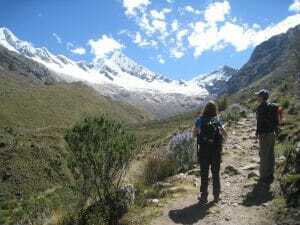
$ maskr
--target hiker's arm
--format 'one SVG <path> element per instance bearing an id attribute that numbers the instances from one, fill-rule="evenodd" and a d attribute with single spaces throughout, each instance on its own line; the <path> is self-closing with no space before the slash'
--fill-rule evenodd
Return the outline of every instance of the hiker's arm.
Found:
<path id="1" fill-rule="evenodd" d="M 193 129 L 193 137 L 197 137 L 200 133 L 201 132 L 199 128 L 195 127 Z"/>
<path id="2" fill-rule="evenodd" d="M 226 139 L 227 139 L 228 135 L 226 131 L 222 125 L 220 128 L 221 135 Z"/>

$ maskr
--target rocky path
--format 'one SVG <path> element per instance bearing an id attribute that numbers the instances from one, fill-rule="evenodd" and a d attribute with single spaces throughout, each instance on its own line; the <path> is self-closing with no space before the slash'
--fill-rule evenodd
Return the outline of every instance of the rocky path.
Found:
<path id="1" fill-rule="evenodd" d="M 189 225 L 193 224 L 200 225 L 271 225 L 276 224 L 271 221 L 271 205 L 272 193 L 268 192 L 259 197 L 247 198 L 248 194 L 252 191 L 255 185 L 258 174 L 258 144 L 255 137 L 255 120 L 253 116 L 249 118 L 243 119 L 229 130 L 229 137 L 224 147 L 224 151 L 221 172 L 221 180 L 222 188 L 221 201 L 214 205 L 211 201 L 205 206 L 200 206 L 197 201 L 197 194 L 194 192 L 187 193 L 175 199 L 162 208 L 161 216 L 155 219 L 150 223 L 153 225 L 163 225 L 180 224 Z M 209 200 L 213 200 L 211 194 Z"/>

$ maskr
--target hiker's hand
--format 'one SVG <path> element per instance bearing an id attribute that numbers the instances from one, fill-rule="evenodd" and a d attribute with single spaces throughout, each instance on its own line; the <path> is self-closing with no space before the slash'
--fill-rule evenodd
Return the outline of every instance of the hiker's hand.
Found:
<path id="1" fill-rule="evenodd" d="M 200 132 L 200 130 L 198 128 L 194 127 L 193 132 L 193 137 L 197 137 L 197 136 Z"/>

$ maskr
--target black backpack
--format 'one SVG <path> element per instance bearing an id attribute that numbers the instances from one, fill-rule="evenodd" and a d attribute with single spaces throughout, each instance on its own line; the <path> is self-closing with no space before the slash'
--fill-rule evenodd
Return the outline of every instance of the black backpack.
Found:
<path id="1" fill-rule="evenodd" d="M 222 136 L 220 132 L 220 124 L 217 118 L 207 118 L 202 119 L 204 120 L 202 125 L 200 134 L 198 136 L 198 144 L 218 144 L 222 142 Z"/>
<path id="2" fill-rule="evenodd" d="M 266 119 L 268 121 L 270 128 L 276 131 L 278 129 L 279 123 L 279 115 L 278 117 L 279 106 L 277 104 L 273 103 L 268 103 L 267 108 Z"/>

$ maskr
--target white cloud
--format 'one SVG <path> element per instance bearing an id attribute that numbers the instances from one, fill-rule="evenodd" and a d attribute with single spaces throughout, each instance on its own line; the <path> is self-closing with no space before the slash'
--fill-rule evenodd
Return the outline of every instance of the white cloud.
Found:
<path id="1" fill-rule="evenodd" d="M 300 14 L 299 14 L 288 17 L 282 21 L 277 24 L 269 26 L 263 29 L 257 24 L 252 26 L 250 28 L 244 25 L 240 25 L 232 22 L 225 22 L 225 24 L 219 27 L 215 24 L 211 24 L 201 21 L 194 24 L 194 30 L 188 38 L 189 44 L 194 50 L 194 56 L 199 56 L 203 54 L 203 52 L 210 50 L 216 51 L 224 48 L 228 45 L 232 46 L 238 51 L 244 51 L 250 47 L 254 47 L 273 36 L 286 32 L 287 30 L 300 24 Z"/>
<path id="2" fill-rule="evenodd" d="M 62 44 L 62 40 L 56 33 L 52 33 L 52 35 L 56 40 L 59 44 Z"/>
<path id="3" fill-rule="evenodd" d="M 185 10 L 188 12 L 193 13 L 195 11 L 193 7 L 189 5 L 185 7 Z"/>
<path id="4" fill-rule="evenodd" d="M 222 0 L 214 1 L 201 11 L 196 9 L 191 5 L 187 5 L 177 11 L 181 15 L 176 15 L 176 18 L 172 17 L 175 12 L 170 16 L 167 16 L 172 10 L 168 8 L 154 9 L 149 7 L 151 0 L 144 1 L 139 0 L 140 5 L 137 4 L 128 11 L 137 12 L 134 17 L 130 17 L 138 26 L 140 29 L 132 33 L 126 32 L 128 36 L 132 39 L 134 43 L 141 47 L 150 46 L 160 49 L 161 47 L 169 52 L 169 56 L 179 59 L 185 56 L 189 48 L 193 51 L 195 57 L 200 56 L 207 51 L 219 51 L 231 45 L 237 51 L 243 51 L 249 48 L 257 45 L 275 35 L 285 32 L 290 28 L 300 24 L 300 13 L 289 17 L 276 24 L 273 24 L 267 27 L 262 27 L 262 25 L 257 23 L 249 24 L 244 24 L 231 14 L 231 8 L 229 0 Z M 194 15 L 203 14 L 203 18 L 197 21 L 196 17 L 185 17 L 184 12 Z M 294 0 L 294 3 L 289 7 L 295 12 L 296 6 L 300 0 Z M 174 0 L 165 0 L 170 3 Z"/>
<path id="5" fill-rule="evenodd" d="M 72 53 L 80 55 L 84 55 L 86 52 L 85 48 L 81 47 L 77 47 L 79 48 L 71 49 L 71 51 Z"/>
<path id="6" fill-rule="evenodd" d="M 177 48 L 171 48 L 170 50 L 171 56 L 177 58 L 178 59 L 182 58 L 185 54 L 183 51 Z"/>
<path id="7" fill-rule="evenodd" d="M 188 34 L 188 30 L 186 29 L 179 31 L 176 36 L 177 40 L 177 41 L 182 42 L 183 38 Z"/>
<path id="8" fill-rule="evenodd" d="M 157 44 L 158 43 L 154 40 L 147 40 L 143 38 L 140 32 L 138 32 L 134 35 L 133 40 L 133 42 L 139 46 L 141 47 L 150 46 L 156 46 Z"/>
<path id="9" fill-rule="evenodd" d="M 298 12 L 300 12 L 300 0 L 294 0 L 293 2 L 289 7 L 289 11 Z"/>
<path id="10" fill-rule="evenodd" d="M 162 9 L 161 11 L 153 10 L 150 11 L 151 16 L 155 19 L 160 20 L 165 20 L 165 15 L 171 12 L 171 9 L 167 8 Z"/>
<path id="11" fill-rule="evenodd" d="M 230 13 L 230 9 L 231 9 L 229 2 L 226 0 L 222 2 L 216 2 L 212 3 L 205 9 L 204 13 L 204 17 L 206 21 L 210 23 L 221 22 L 225 20 L 226 15 Z"/>
<path id="12" fill-rule="evenodd" d="M 74 44 L 70 42 L 66 42 L 68 43 L 66 45 L 67 49 L 70 49 L 74 47 Z"/>
<path id="13" fill-rule="evenodd" d="M 174 19 L 171 25 L 172 31 L 174 32 L 178 30 L 179 26 L 178 20 L 175 19 L 175 21 Z"/>
<path id="14" fill-rule="evenodd" d="M 124 46 L 114 39 L 105 35 L 102 36 L 102 37 L 97 40 L 92 40 L 94 39 L 89 40 L 88 44 L 90 45 L 91 49 L 91 53 L 95 55 L 95 60 L 106 57 L 111 53 L 117 50 L 119 50 L 123 48 Z"/>
<path id="15" fill-rule="evenodd" d="M 161 56 L 163 55 L 158 55 L 157 58 L 159 63 L 161 64 L 165 64 L 165 59 Z"/>
<path id="16" fill-rule="evenodd" d="M 151 3 L 150 0 L 123 0 L 123 6 L 126 10 L 126 14 L 129 15 L 134 15 L 136 14 L 136 10 L 140 10 L 146 7 Z"/>

